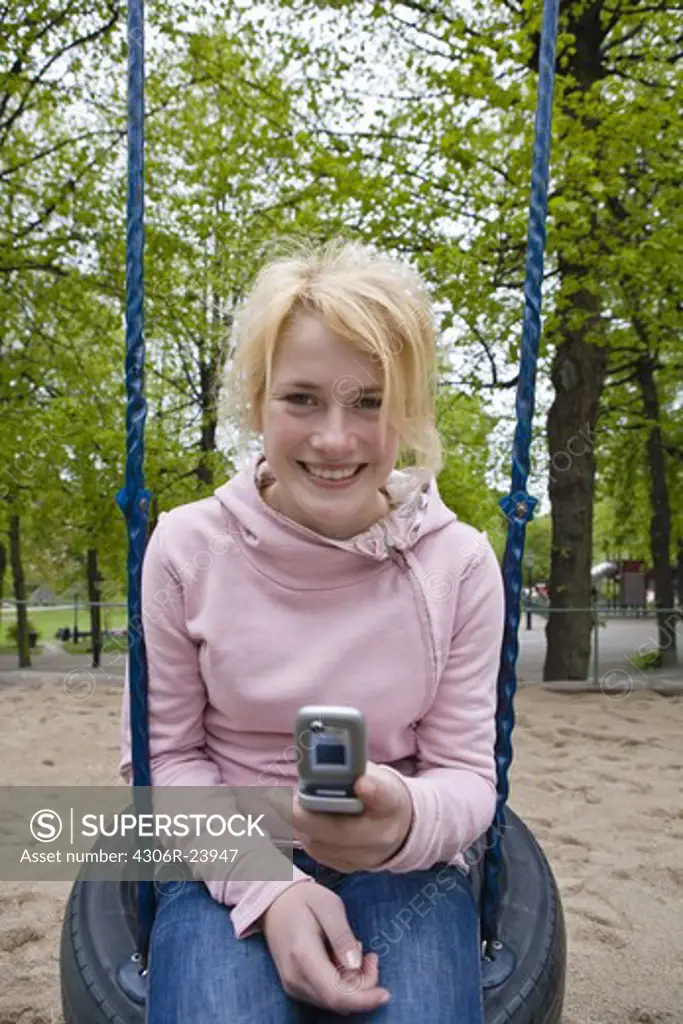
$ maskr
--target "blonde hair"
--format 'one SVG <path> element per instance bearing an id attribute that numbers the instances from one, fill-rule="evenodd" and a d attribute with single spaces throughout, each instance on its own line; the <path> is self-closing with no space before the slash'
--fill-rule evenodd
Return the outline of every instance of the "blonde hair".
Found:
<path id="1" fill-rule="evenodd" d="M 390 423 L 397 428 L 401 443 L 400 464 L 413 464 L 437 475 L 441 468 L 441 442 L 434 422 L 437 357 L 431 302 L 421 277 L 404 264 L 358 243 L 338 239 L 319 246 L 298 242 L 262 268 L 234 321 L 232 355 L 226 364 L 219 407 L 221 419 L 237 426 L 237 450 L 243 455 L 261 431 L 261 410 L 270 389 L 273 362 L 278 342 L 298 314 L 318 313 L 328 328 L 379 363 L 384 373 L 384 399 L 379 413 L 382 430 Z"/>

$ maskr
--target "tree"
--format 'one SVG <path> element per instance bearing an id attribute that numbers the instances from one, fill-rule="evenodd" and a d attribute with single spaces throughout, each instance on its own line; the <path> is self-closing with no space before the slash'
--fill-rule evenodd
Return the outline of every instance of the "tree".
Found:
<path id="1" fill-rule="evenodd" d="M 63 273 L 63 260 L 78 239 L 66 217 L 91 170 L 101 164 L 112 137 L 105 141 L 95 125 L 86 122 L 82 110 L 95 108 L 96 79 L 83 71 L 85 54 L 96 63 L 98 55 L 106 55 L 123 10 L 115 0 L 63 0 L 52 3 L 32 0 L 28 4 L 10 0 L 3 12 L 3 33 L 0 39 L 0 215 L 0 273 L 11 275 L 27 271 L 55 274 Z M 70 114 L 79 108 L 80 123 Z"/>
<path id="2" fill-rule="evenodd" d="M 528 200 L 530 155 L 539 50 L 540 9 L 508 0 L 477 2 L 464 13 L 420 0 L 401 5 L 347 1 L 312 5 L 349 12 L 344 32 L 336 15 L 335 31 L 345 39 L 366 24 L 380 34 L 392 59 L 404 59 L 394 78 L 400 85 L 371 128 L 359 135 L 350 156 L 351 169 L 365 168 L 379 209 L 365 224 L 384 243 L 413 254 L 451 308 L 450 323 L 459 325 L 460 343 L 483 350 L 487 383 L 499 388 L 506 375 L 498 366 L 517 358 L 521 310 L 520 294 Z M 549 212 L 543 355 L 548 357 L 554 394 L 547 421 L 553 535 L 550 580 L 554 608 L 590 607 L 595 454 L 599 404 L 607 372 L 607 354 L 612 334 L 611 309 L 616 287 L 617 238 L 621 227 L 616 203 L 627 209 L 633 178 L 644 159 L 653 170 L 653 185 L 670 181 L 672 117 L 680 101 L 680 41 L 675 30 L 676 3 L 614 5 L 610 0 L 562 3 L 560 22 Z M 545 679 L 586 678 L 590 649 L 591 613 L 587 611 L 548 616 Z M 293 0 L 283 6 L 299 12 L 312 6 Z M 347 61 L 345 48 L 334 72 Z M 357 59 L 370 79 L 370 67 Z"/>

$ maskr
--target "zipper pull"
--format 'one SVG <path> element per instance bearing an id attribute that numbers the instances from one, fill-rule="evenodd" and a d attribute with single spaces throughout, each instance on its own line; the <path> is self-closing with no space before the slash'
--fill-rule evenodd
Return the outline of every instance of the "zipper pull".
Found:
<path id="1" fill-rule="evenodd" d="M 391 556 L 393 555 L 395 548 L 392 540 L 389 534 L 386 524 L 380 519 L 380 525 L 382 530 L 384 541 L 384 547 L 386 552 Z"/>

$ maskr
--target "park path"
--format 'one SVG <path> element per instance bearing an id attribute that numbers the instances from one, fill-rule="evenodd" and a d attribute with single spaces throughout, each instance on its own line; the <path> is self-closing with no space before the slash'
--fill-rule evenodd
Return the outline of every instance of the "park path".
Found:
<path id="1" fill-rule="evenodd" d="M 645 675 L 633 665 L 632 660 L 638 649 L 653 648 L 657 633 L 655 620 L 651 619 L 631 619 L 610 619 L 600 631 L 599 642 L 598 684 L 605 679 L 607 685 L 617 685 L 617 681 L 631 679 L 636 685 L 646 679 Z M 7 683 L 14 674 L 28 680 L 34 675 L 59 674 L 67 675 L 76 671 L 89 671 L 101 682 L 123 682 L 126 658 L 120 653 L 103 653 L 100 668 L 91 669 L 89 655 L 75 655 L 64 652 L 58 642 L 51 640 L 45 643 L 42 653 L 33 656 L 31 669 L 19 672 L 15 654 L 0 654 L 0 674 Z M 526 619 L 523 618 L 519 634 L 520 649 L 517 664 L 518 684 L 541 683 L 545 653 L 545 619 L 534 615 L 531 630 L 526 630 Z M 683 686 L 683 624 L 679 622 L 677 640 L 679 664 L 671 668 L 647 672 L 647 680 L 669 680 Z M 592 658 L 589 670 L 589 681 L 595 676 Z"/>

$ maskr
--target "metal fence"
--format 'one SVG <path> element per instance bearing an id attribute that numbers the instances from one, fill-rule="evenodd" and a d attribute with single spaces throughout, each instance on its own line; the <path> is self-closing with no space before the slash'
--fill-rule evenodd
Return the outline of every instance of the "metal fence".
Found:
<path id="1" fill-rule="evenodd" d="M 658 608 L 651 606 L 623 606 L 599 600 L 590 606 L 558 608 L 552 608 L 549 603 L 522 602 L 522 611 L 526 616 L 526 630 L 533 629 L 533 614 L 547 619 L 552 614 L 561 614 L 580 613 L 589 614 L 592 619 L 592 654 L 593 684 L 598 688 L 600 677 L 600 628 L 606 626 L 608 620 L 629 619 L 652 620 L 658 632 L 658 617 L 665 614 L 667 627 L 675 636 L 679 621 L 683 621 L 683 606 L 676 608 Z M 652 651 L 656 651 L 659 638 L 658 634 L 656 638 L 651 638 L 653 644 Z"/>
<path id="2" fill-rule="evenodd" d="M 582 613 L 590 615 L 592 620 L 591 632 L 592 644 L 591 660 L 592 682 L 597 688 L 600 680 L 600 630 L 610 620 L 647 620 L 653 623 L 653 634 L 650 638 L 652 650 L 656 650 L 659 637 L 657 621 L 658 610 L 652 606 L 623 606 L 613 602 L 600 600 L 588 607 L 551 608 L 546 601 L 522 602 L 521 611 L 526 618 L 525 629 L 529 631 L 534 629 L 533 616 L 546 619 L 552 614 Z M 79 599 L 54 603 L 33 603 L 25 601 L 29 618 L 35 614 L 34 626 L 40 630 L 40 612 L 63 612 L 63 622 L 59 623 L 57 629 L 51 628 L 57 639 L 78 642 L 90 636 L 89 625 L 89 615 L 91 607 L 98 606 L 105 611 L 109 609 L 121 609 L 127 613 L 127 602 L 106 601 L 94 603 Z M 683 621 L 683 607 L 660 609 L 659 613 L 666 615 L 671 632 L 675 633 L 678 623 Z M 6 625 L 15 619 L 16 600 L 8 599 L 3 601 L 2 622 Z M 122 624 L 109 629 L 103 622 L 103 640 L 109 635 L 126 636 L 126 615 L 124 615 Z M 86 629 L 79 628 L 79 624 L 86 624 Z"/>
<path id="3" fill-rule="evenodd" d="M 38 637 L 46 631 L 40 620 L 42 613 L 63 613 L 63 618 L 56 630 L 52 624 L 51 635 L 56 639 L 76 642 L 90 636 L 89 621 L 91 607 L 100 607 L 104 613 L 103 635 L 111 631 L 106 625 L 107 609 L 122 609 L 124 613 L 124 624 L 116 628 L 116 632 L 126 632 L 127 602 L 113 601 L 91 602 L 78 598 L 70 600 L 66 599 L 49 602 L 37 602 L 29 600 L 19 601 L 8 599 L 3 600 L 0 612 L 0 624 L 7 625 L 16 621 L 16 607 L 21 604 L 26 606 L 27 616 L 35 628 L 35 632 L 29 631 L 29 646 L 35 648 Z M 86 628 L 80 630 L 79 623 L 87 622 Z"/>
<path id="4" fill-rule="evenodd" d="M 622 605 L 616 602 L 600 601 L 589 607 L 553 608 L 552 612 L 559 612 L 572 611 L 597 613 L 604 618 L 617 618 L 656 619 L 659 610 L 652 604 L 644 605 Z M 522 601 L 522 613 L 542 615 L 546 615 L 552 610 L 548 602 L 529 602 Z M 677 613 L 683 617 L 683 605 L 678 608 L 660 610 L 666 613 Z M 527 629 L 533 628 L 527 620 Z"/>

